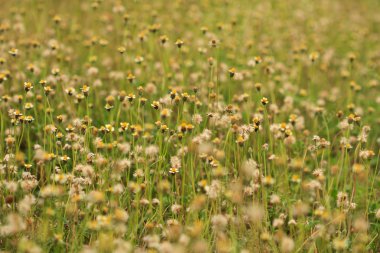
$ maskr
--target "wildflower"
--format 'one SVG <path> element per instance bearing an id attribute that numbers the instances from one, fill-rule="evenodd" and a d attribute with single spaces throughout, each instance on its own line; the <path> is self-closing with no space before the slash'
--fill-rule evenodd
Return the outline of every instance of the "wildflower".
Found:
<path id="1" fill-rule="evenodd" d="M 257 178 L 259 174 L 258 166 L 257 162 L 252 159 L 250 159 L 245 161 L 244 161 L 242 165 L 240 170 L 242 174 L 246 177 L 252 178 L 250 177 L 255 177 Z"/>
<path id="2" fill-rule="evenodd" d="M 214 58 L 210 57 L 207 59 L 207 61 L 210 67 L 214 65 L 215 61 Z"/>
<path id="3" fill-rule="evenodd" d="M 274 184 L 275 182 L 275 180 L 270 176 L 265 176 L 263 179 L 263 184 L 269 186 Z"/>
<path id="4" fill-rule="evenodd" d="M 114 105 L 115 101 L 115 97 L 113 96 L 107 96 L 105 100 L 106 100 L 106 103 L 112 106 Z"/>
<path id="5" fill-rule="evenodd" d="M 153 101 L 151 105 L 155 110 L 158 110 L 159 108 L 160 103 L 157 101 Z"/>
<path id="6" fill-rule="evenodd" d="M 297 115 L 295 114 L 291 114 L 289 117 L 289 122 L 294 126 L 296 122 L 297 118 Z"/>
<path id="7" fill-rule="evenodd" d="M 175 45 L 179 48 L 181 48 L 183 45 L 184 43 L 185 42 L 180 39 L 177 39 L 175 43 Z"/>
<path id="8" fill-rule="evenodd" d="M 49 86 L 45 86 L 44 88 L 44 92 L 46 96 L 47 96 L 53 92 L 53 89 Z"/>
<path id="9" fill-rule="evenodd" d="M 66 155 L 64 155 L 60 157 L 60 160 L 63 162 L 68 162 L 71 158 Z"/>
<path id="10" fill-rule="evenodd" d="M 30 82 L 25 82 L 24 84 L 24 88 L 26 92 L 29 92 L 32 88 L 33 90 L 33 84 Z"/>
<path id="11" fill-rule="evenodd" d="M 66 128 L 65 130 L 70 133 L 71 131 L 72 133 L 75 129 L 70 123 Z"/>
<path id="12" fill-rule="evenodd" d="M 299 201 L 292 207 L 293 213 L 296 217 L 303 216 L 307 215 L 309 212 L 310 208 L 308 204 L 301 201 Z"/>
<path id="13" fill-rule="evenodd" d="M 107 103 L 104 108 L 108 111 L 110 111 L 114 106 L 108 103 Z"/>
<path id="14" fill-rule="evenodd" d="M 32 116 L 28 115 L 29 116 L 24 116 L 23 121 L 27 123 L 30 123 L 34 121 L 34 118 Z"/>
<path id="15" fill-rule="evenodd" d="M 281 200 L 279 196 L 275 194 L 272 194 L 270 197 L 270 203 L 275 205 L 281 203 Z"/>
<path id="16" fill-rule="evenodd" d="M 121 122 L 120 125 L 120 130 L 122 131 L 126 131 L 129 127 L 129 123 L 125 122 Z"/>
<path id="17" fill-rule="evenodd" d="M 100 203 L 104 201 L 105 199 L 105 194 L 103 192 L 97 191 L 91 191 L 87 196 L 87 200 L 91 203 Z"/>
<path id="18" fill-rule="evenodd" d="M 349 204 L 348 194 L 344 192 L 339 192 L 337 196 L 337 206 L 340 207 L 347 207 Z"/>
<path id="19" fill-rule="evenodd" d="M 26 163 L 25 165 L 24 163 L 24 167 L 28 170 L 30 170 L 32 168 L 32 164 L 30 164 Z"/>
<path id="20" fill-rule="evenodd" d="M 123 54 L 126 50 L 127 49 L 123 46 L 121 46 L 117 48 L 117 51 L 121 54 Z"/>
<path id="21" fill-rule="evenodd" d="M 364 165 L 356 163 L 355 163 L 352 168 L 353 173 L 358 174 L 362 173 L 364 170 Z"/>
<path id="22" fill-rule="evenodd" d="M 70 96 L 74 95 L 75 93 L 75 89 L 72 87 L 68 87 L 70 88 L 65 89 L 65 92 Z"/>
<path id="23" fill-rule="evenodd" d="M 263 207 L 260 204 L 254 203 L 251 205 L 250 205 L 244 209 L 244 213 L 247 217 L 248 221 L 254 223 L 258 224 L 259 223 L 263 220 L 265 212 Z"/>
<path id="24" fill-rule="evenodd" d="M 256 90 L 260 92 L 262 88 L 262 84 L 260 83 L 255 83 L 255 85 L 254 85 L 256 89 Z"/>
<path id="25" fill-rule="evenodd" d="M 319 53 L 317 52 L 312 52 L 309 56 L 309 60 L 310 58 L 311 62 L 315 62 L 319 57 Z"/>
<path id="26" fill-rule="evenodd" d="M 118 98 L 120 102 L 123 102 L 124 101 L 126 96 L 127 96 L 127 93 L 123 90 L 118 93 Z M 107 101 L 105 102 L 112 103 L 111 100 L 115 100 L 114 99 L 112 96 L 112 99 L 107 100 L 109 101 L 105 100 Z"/>
<path id="27" fill-rule="evenodd" d="M 231 78 L 233 78 L 234 77 L 236 73 L 236 69 L 233 67 L 228 70 L 230 77 Z"/>
<path id="28" fill-rule="evenodd" d="M 86 96 L 87 98 L 90 88 L 90 87 L 85 84 L 85 85 L 82 86 L 81 90 L 85 97 Z"/>
<path id="29" fill-rule="evenodd" d="M 190 124 L 186 124 L 186 130 L 187 132 L 191 132 L 194 128 L 194 125 Z"/>
<path id="30" fill-rule="evenodd" d="M 260 239 L 265 242 L 265 241 L 269 241 L 271 239 L 271 235 L 267 232 L 262 232 L 260 236 Z"/>
<path id="31" fill-rule="evenodd" d="M 255 56 L 254 58 L 255 64 L 259 64 L 263 61 L 262 60 L 261 56 Z"/>
<path id="32" fill-rule="evenodd" d="M 350 62 L 354 62 L 356 58 L 356 57 L 355 53 L 351 52 L 347 55 L 347 56 L 350 61 Z"/>
<path id="33" fill-rule="evenodd" d="M 353 227 L 356 232 L 360 232 L 364 233 L 368 231 L 369 225 L 365 218 L 361 217 L 360 217 L 356 219 L 355 219 L 353 223 Z"/>
<path id="34" fill-rule="evenodd" d="M 375 152 L 372 150 L 363 150 L 359 152 L 359 157 L 364 160 L 367 160 L 373 158 L 375 156 Z"/>
<path id="35" fill-rule="evenodd" d="M 162 45 L 163 45 L 169 40 L 167 36 L 165 35 L 161 35 L 163 36 L 159 36 L 161 37 L 159 38 Z"/>
<path id="36" fill-rule="evenodd" d="M 284 224 L 284 219 L 282 218 L 275 218 L 272 223 L 272 226 L 276 228 L 279 228 L 283 226 Z"/>
<path id="37" fill-rule="evenodd" d="M 347 249 L 348 245 L 348 243 L 347 239 L 335 238 L 333 241 L 333 246 L 335 250 L 343 250 Z"/>
<path id="38" fill-rule="evenodd" d="M 7 78 L 5 74 L 4 73 L 0 73 L 0 84 L 7 80 Z"/>
<path id="39" fill-rule="evenodd" d="M 63 191 L 63 189 L 59 186 L 50 185 L 43 187 L 40 191 L 40 193 L 39 193 L 42 198 L 57 197 L 62 195 Z"/>
<path id="40" fill-rule="evenodd" d="M 55 24 L 59 24 L 62 20 L 62 18 L 58 15 L 54 15 L 53 20 Z"/>
<path id="41" fill-rule="evenodd" d="M 7 236 L 15 234 L 22 231 L 26 230 L 27 226 L 24 219 L 19 215 L 15 213 L 12 213 L 7 215 L 6 220 L 7 221 L 5 225 L 0 226 L 0 235 L 5 236 Z"/>
<path id="42" fill-rule="evenodd" d="M 269 102 L 269 100 L 265 97 L 264 96 L 261 100 L 262 105 L 264 105 L 264 106 L 268 104 Z"/>
<path id="43" fill-rule="evenodd" d="M 23 199 L 19 201 L 18 205 L 18 209 L 21 214 L 25 215 L 30 211 L 32 207 L 36 202 L 36 197 L 35 199 L 34 195 L 30 194 L 31 195 L 26 195 Z"/>
<path id="44" fill-rule="evenodd" d="M 114 219 L 119 222 L 123 222 L 123 223 L 127 222 L 127 221 L 129 217 L 128 213 L 126 211 L 119 208 L 115 210 L 114 215 Z"/>
<path id="45" fill-rule="evenodd" d="M 15 57 L 19 54 L 19 50 L 15 48 L 11 48 L 8 52 L 9 52 L 9 54 L 13 56 L 14 57 Z"/>
<path id="46" fill-rule="evenodd" d="M 137 97 L 133 94 L 133 93 L 129 93 L 126 97 L 130 103 L 131 102 Z"/>
<path id="47" fill-rule="evenodd" d="M 150 28 L 148 28 L 150 32 L 155 33 L 160 30 L 161 26 L 162 25 L 155 23 L 157 24 L 154 24 L 150 26 L 148 27 Z"/>
<path id="48" fill-rule="evenodd" d="M 228 221 L 226 217 L 223 215 L 219 214 L 212 217 L 211 221 L 213 228 L 213 230 L 217 232 L 224 231 L 227 225 L 228 225 Z"/>
<path id="49" fill-rule="evenodd" d="M 147 100 L 146 98 L 140 98 L 139 101 L 141 105 L 145 105 L 145 104 Z"/>
<path id="50" fill-rule="evenodd" d="M 108 132 L 112 132 L 110 133 L 114 132 L 114 127 L 110 124 L 106 124 L 105 127 L 105 131 Z"/>
<path id="51" fill-rule="evenodd" d="M 199 125 L 203 120 L 201 115 L 199 114 L 194 114 L 192 117 L 192 122 L 197 125 Z"/>
<path id="52" fill-rule="evenodd" d="M 54 76 L 58 76 L 60 72 L 60 69 L 58 68 L 53 68 L 51 72 Z"/>
<path id="53" fill-rule="evenodd" d="M 289 237 L 286 236 L 282 238 L 280 246 L 281 252 L 285 253 L 290 252 L 292 252 L 295 246 L 294 240 Z"/>
<path id="54" fill-rule="evenodd" d="M 135 61 L 137 64 L 141 64 L 144 60 L 145 59 L 141 56 L 137 56 L 135 59 Z"/>
<path id="55" fill-rule="evenodd" d="M 209 43 L 210 46 L 214 48 L 217 46 L 217 40 L 216 39 L 212 39 Z"/>
<path id="56" fill-rule="evenodd" d="M 171 110 L 167 108 L 163 108 L 165 109 L 162 109 L 160 114 L 161 116 L 161 118 L 166 119 L 164 118 L 170 117 L 171 113 Z"/>
<path id="57" fill-rule="evenodd" d="M 136 77 L 131 73 L 128 73 L 127 78 L 127 79 L 131 84 L 135 79 Z"/>
<path id="58" fill-rule="evenodd" d="M 246 141 L 246 137 L 245 139 L 243 135 L 238 135 L 236 142 L 239 146 L 243 146 L 245 141 Z"/>
<path id="59" fill-rule="evenodd" d="M 300 183 L 301 181 L 301 179 L 299 175 L 295 174 L 293 176 L 292 174 L 291 181 L 291 182 L 296 183 Z"/>
<path id="60" fill-rule="evenodd" d="M 176 156 L 172 156 L 170 160 L 171 166 L 177 168 L 181 168 L 181 162 L 180 158 Z"/>
<path id="61" fill-rule="evenodd" d="M 182 206 L 177 204 L 173 204 L 171 207 L 171 211 L 175 214 L 177 214 L 182 210 Z"/>
<path id="62" fill-rule="evenodd" d="M 171 174 L 175 174 L 179 173 L 179 168 L 172 167 L 169 169 L 169 173 Z"/>

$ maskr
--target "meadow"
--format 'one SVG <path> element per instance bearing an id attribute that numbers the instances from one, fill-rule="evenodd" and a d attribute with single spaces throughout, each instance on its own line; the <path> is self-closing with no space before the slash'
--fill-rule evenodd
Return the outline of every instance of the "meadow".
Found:
<path id="1" fill-rule="evenodd" d="M 227 253 L 380 252 L 380 2 L 376 0 L 142 0 L 18 0 L 0 0 L 0 252 L 34 253 L 47 252 L 117 253 L 132 252 L 194 253 L 213 252 Z"/>

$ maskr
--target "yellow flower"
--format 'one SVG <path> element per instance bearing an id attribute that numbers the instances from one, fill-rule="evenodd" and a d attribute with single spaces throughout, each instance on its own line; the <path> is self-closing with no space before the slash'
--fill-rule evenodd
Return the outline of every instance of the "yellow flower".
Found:
<path id="1" fill-rule="evenodd" d="M 233 67 L 228 70 L 228 71 L 231 78 L 233 78 L 234 77 L 236 73 L 236 69 Z"/>
<path id="2" fill-rule="evenodd" d="M 114 127 L 110 124 L 106 124 L 105 127 L 106 132 L 114 132 Z"/>
<path id="3" fill-rule="evenodd" d="M 126 50 L 126 48 L 122 46 L 121 46 L 117 48 L 117 51 L 121 54 L 123 54 Z"/>
<path id="4" fill-rule="evenodd" d="M 28 170 L 30 170 L 32 168 L 32 164 L 27 164 L 29 163 L 25 164 L 24 163 L 24 167 Z"/>
<path id="5" fill-rule="evenodd" d="M 113 107 L 114 106 L 107 103 L 104 108 L 108 111 L 110 111 Z"/>
<path id="6" fill-rule="evenodd" d="M 169 173 L 171 174 L 175 174 L 179 173 L 179 169 L 177 168 L 172 167 L 169 169 Z"/>
<path id="7" fill-rule="evenodd" d="M 265 97 L 264 96 L 261 100 L 262 105 L 264 105 L 264 106 L 268 104 L 269 102 L 269 100 Z"/>
<path id="8" fill-rule="evenodd" d="M 127 80 L 131 83 L 134 81 L 135 77 L 132 73 L 128 73 L 127 78 Z"/>
<path id="9" fill-rule="evenodd" d="M 17 56 L 19 52 L 18 49 L 14 48 L 11 49 L 7 52 L 10 52 L 8 53 L 15 57 L 16 56 Z"/>
<path id="10" fill-rule="evenodd" d="M 122 131 L 126 131 L 128 129 L 129 125 L 129 123 L 125 122 L 121 122 L 120 125 L 120 127 Z"/>
<path id="11" fill-rule="evenodd" d="M 180 39 L 177 39 L 175 43 L 179 49 L 180 48 L 183 46 L 184 43 L 185 42 Z"/>
<path id="12" fill-rule="evenodd" d="M 353 173 L 358 174 L 362 173 L 364 170 L 365 169 L 364 165 L 357 163 L 355 163 L 352 168 Z"/>
<path id="13" fill-rule="evenodd" d="M 86 85 L 83 85 L 81 89 L 83 94 L 86 96 L 88 95 L 90 88 L 89 86 L 85 84 Z"/>
<path id="14" fill-rule="evenodd" d="M 31 90 L 32 88 L 33 90 L 33 84 L 30 82 L 25 82 L 24 85 L 25 92 L 26 90 L 27 92 Z"/>
<path id="15" fill-rule="evenodd" d="M 313 62 L 315 62 L 319 57 L 319 53 L 317 52 L 313 52 L 309 55 L 309 59 Z"/>
<path id="16" fill-rule="evenodd" d="M 158 110 L 159 108 L 160 103 L 157 101 L 153 101 L 151 105 L 155 110 Z"/>
<path id="17" fill-rule="evenodd" d="M 60 160 L 64 162 L 68 162 L 71 158 L 66 155 L 64 155 L 60 157 Z"/>

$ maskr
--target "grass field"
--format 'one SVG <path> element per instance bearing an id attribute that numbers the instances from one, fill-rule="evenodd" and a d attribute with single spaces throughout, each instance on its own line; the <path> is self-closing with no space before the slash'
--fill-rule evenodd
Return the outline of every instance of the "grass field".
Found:
<path id="1" fill-rule="evenodd" d="M 380 0 L 128 0 L 0 0 L 0 252 L 38 253 L 43 252 L 123 253 L 128 252 L 200 253 L 207 252 L 279 252 L 283 253 L 298 252 L 380 252 Z"/>

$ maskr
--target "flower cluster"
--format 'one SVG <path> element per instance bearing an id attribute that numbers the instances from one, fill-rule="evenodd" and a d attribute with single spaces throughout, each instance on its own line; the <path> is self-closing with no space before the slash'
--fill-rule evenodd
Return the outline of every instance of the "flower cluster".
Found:
<path id="1" fill-rule="evenodd" d="M 380 98 L 379 92 L 380 46 L 380 5 L 372 0 L 350 1 L 256 1 L 232 0 L 122 1 L 118 0 L 64 1 L 2 1 L 0 11 L 0 146 L 0 249 L 5 252 L 238 252 L 378 252 L 380 212 L 379 194 Z"/>

